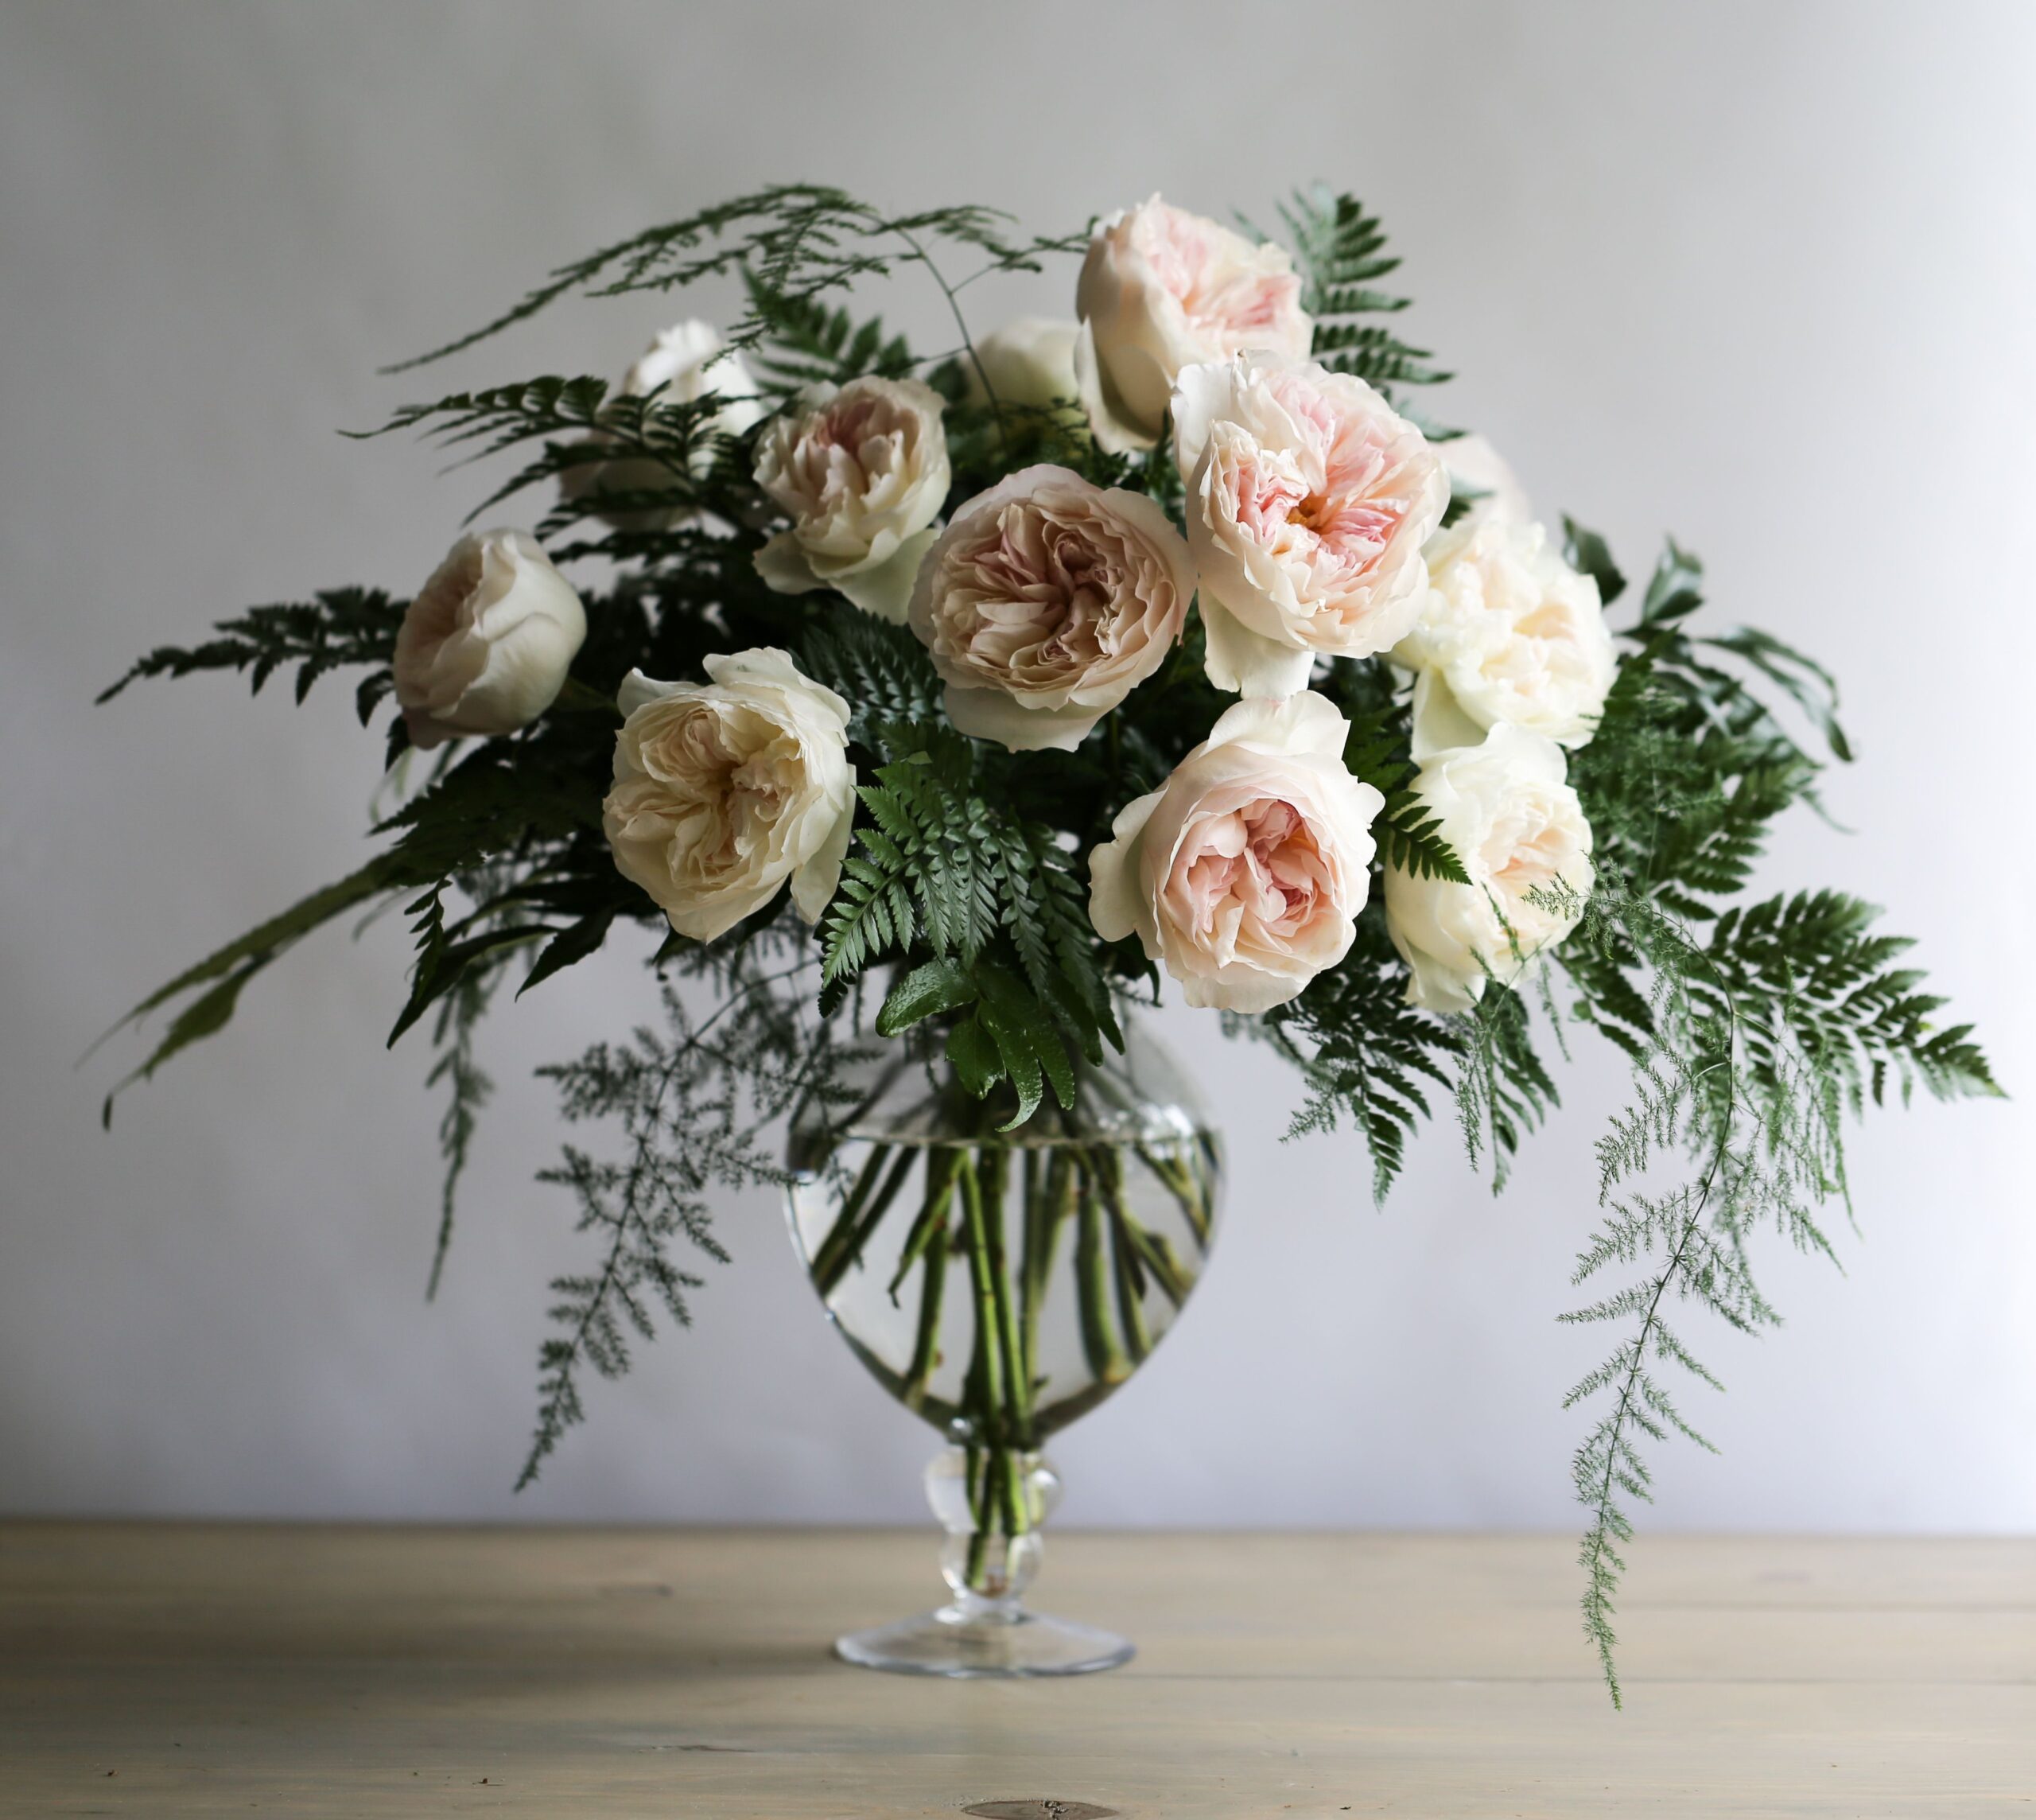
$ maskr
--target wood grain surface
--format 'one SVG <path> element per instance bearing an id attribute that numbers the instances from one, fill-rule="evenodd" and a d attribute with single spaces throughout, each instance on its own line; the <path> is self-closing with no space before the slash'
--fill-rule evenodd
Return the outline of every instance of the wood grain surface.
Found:
<path id="1" fill-rule="evenodd" d="M 1622 1608 L 1628 1709 L 1611 1710 L 1577 1625 L 1572 1544 L 1561 1537 L 1057 1534 L 1039 1589 L 1043 1606 L 1127 1631 L 1141 1652 L 1128 1669 L 1063 1682 L 950 1683 L 872 1674 L 830 1659 L 832 1635 L 931 1604 L 934 1538 L 922 1532 L 576 1530 L 15 1522 L 0 1525 L 0 1815 L 683 1815 L 732 1820 L 944 1815 L 1024 1802 L 1085 1803 L 1135 1820 L 1190 1816 L 2036 1815 L 2036 1542 L 1643 1538 Z"/>

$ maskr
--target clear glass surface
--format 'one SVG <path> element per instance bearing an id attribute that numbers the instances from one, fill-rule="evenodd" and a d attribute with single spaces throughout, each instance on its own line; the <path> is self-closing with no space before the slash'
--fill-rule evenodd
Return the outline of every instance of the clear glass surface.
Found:
<path id="1" fill-rule="evenodd" d="M 1129 1659 L 1133 1646 L 1109 1633 L 1029 1612 L 1020 1602 L 1042 1558 L 1041 1528 L 1059 1494 L 1059 1479 L 1039 1450 L 1045 1437 L 1103 1401 L 1144 1363 L 1178 1317 L 1207 1259 L 1215 1231 L 1219 1150 L 1198 1101 L 1164 1052 L 1133 1026 L 1124 1054 L 1080 1069 L 1074 1106 L 1047 1102 L 1024 1126 L 1007 1132 L 1015 1102 L 973 1100 L 946 1072 L 937 1035 L 889 1046 L 843 1083 L 853 1097 L 795 1120 L 791 1145 L 792 1235 L 829 1316 L 871 1375 L 951 1442 L 927 1469 L 928 1499 L 947 1534 L 941 1561 L 951 1600 L 936 1611 L 839 1640 L 845 1660 L 903 1671 L 964 1676 L 1086 1673 Z"/>

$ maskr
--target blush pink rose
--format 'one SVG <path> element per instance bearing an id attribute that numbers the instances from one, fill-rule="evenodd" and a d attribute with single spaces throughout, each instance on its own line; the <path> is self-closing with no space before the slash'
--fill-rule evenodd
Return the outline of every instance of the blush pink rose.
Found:
<path id="1" fill-rule="evenodd" d="M 1315 325 L 1300 305 L 1300 282 L 1284 248 L 1256 243 L 1216 222 L 1168 205 L 1156 196 L 1102 220 L 1094 231 L 1077 286 L 1077 312 L 1082 325 L 1074 348 L 1075 375 L 1096 441 L 1113 453 L 1152 447 L 1159 439 L 1175 380 L 1183 368 L 1257 350 L 1292 359 L 1306 358 L 1311 347 Z"/>
<path id="2" fill-rule="evenodd" d="M 1156 670 L 1180 637 L 1195 581 L 1186 543 L 1159 506 L 1140 494 L 1098 488 L 1067 469 L 1043 464 L 1019 471 L 960 508 L 921 566 L 907 617 L 945 682 L 947 714 L 960 731 L 1017 749 L 1074 749 L 1096 722 Z"/>
<path id="3" fill-rule="evenodd" d="M 1111 841 L 1090 853 L 1091 923 L 1105 941 L 1137 935 L 1146 954 L 1183 985 L 1188 1005 L 1257 1013 L 1289 1000 L 1346 954 L 1367 896 L 1374 843 L 1369 828 L 1384 803 L 1380 792 L 1350 776 L 1341 760 L 1349 725 L 1324 697 L 1305 692 L 1280 701 L 1247 699 L 1229 709 L 1159 791 L 1132 802 L 1116 817 Z"/>
<path id="4" fill-rule="evenodd" d="M 1304 687 L 1316 656 L 1368 656 L 1389 650 L 1413 628 L 1428 588 L 1421 547 L 1439 526 L 1449 500 L 1448 474 L 1424 436 L 1363 381 L 1312 364 L 1253 356 L 1183 370 L 1172 396 L 1176 457 L 1187 490 L 1187 532 L 1200 577 L 1210 680 L 1245 695 L 1284 695 Z"/>
<path id="5" fill-rule="evenodd" d="M 758 438 L 756 483 L 791 519 L 791 527 L 771 538 L 755 558 L 758 573 L 771 589 L 791 594 L 833 588 L 864 611 L 893 623 L 902 623 L 919 562 L 935 538 L 933 528 L 951 482 L 942 397 L 919 381 L 867 376 L 840 387 L 810 387 Z"/>

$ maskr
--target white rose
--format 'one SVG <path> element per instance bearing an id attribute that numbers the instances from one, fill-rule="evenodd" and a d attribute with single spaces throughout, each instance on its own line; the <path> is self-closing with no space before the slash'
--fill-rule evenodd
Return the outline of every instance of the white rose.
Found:
<path id="1" fill-rule="evenodd" d="M 975 363 L 962 363 L 971 396 L 978 402 L 988 402 L 983 380 L 1001 403 L 1043 409 L 1076 400 L 1079 395 L 1073 355 L 1080 325 L 1070 321 L 1025 316 L 1011 321 L 975 340 Z"/>
<path id="2" fill-rule="evenodd" d="M 1475 742 L 1488 727 L 1511 724 L 1573 749 L 1590 741 L 1616 674 L 1616 655 L 1594 578 L 1572 570 L 1550 546 L 1542 526 L 1494 519 L 1482 523 L 1462 523 L 1433 541 L 1427 552 L 1430 585 L 1414 628 L 1392 651 L 1393 660 L 1415 671 L 1414 756 Z"/>
<path id="3" fill-rule="evenodd" d="M 795 908 L 806 924 L 815 923 L 836 891 L 853 816 L 855 772 L 845 757 L 849 707 L 837 695 L 802 675 L 784 651 L 761 648 L 705 659 L 709 685 L 658 682 L 632 671 L 617 696 L 626 719 L 616 740 L 613 787 L 603 804 L 603 824 L 619 870 L 650 893 L 680 935 L 709 941 L 771 900 L 789 881 Z"/>
<path id="4" fill-rule="evenodd" d="M 1161 508 L 1142 495 L 1097 487 L 1067 469 L 1043 464 L 1020 470 L 960 508 L 921 566 L 908 620 L 945 682 L 947 714 L 963 733 L 997 741 L 1011 750 L 1074 749 L 1097 721 L 1157 669 L 1180 638 L 1195 581 L 1187 546 Z"/>
<path id="5" fill-rule="evenodd" d="M 1452 488 L 1479 494 L 1452 529 L 1482 524 L 1496 519 L 1525 524 L 1534 519 L 1530 500 L 1513 469 L 1488 440 L 1478 434 L 1467 434 L 1436 445 L 1452 480 Z"/>
<path id="6" fill-rule="evenodd" d="M 1552 742 L 1513 726 L 1495 727 L 1480 744 L 1433 754 L 1422 767 L 1412 787 L 1469 876 L 1468 885 L 1414 875 L 1388 865 L 1383 896 L 1389 935 L 1412 972 L 1406 996 L 1410 1003 L 1440 1012 L 1469 1011 L 1490 979 L 1512 985 L 1524 978 L 1573 928 L 1591 882 L 1591 832 L 1575 791 L 1566 784 L 1564 753 Z"/>
<path id="7" fill-rule="evenodd" d="M 729 350 L 713 327 L 701 321 L 690 318 L 662 331 L 627 371 L 618 390 L 622 396 L 651 399 L 659 404 L 677 404 L 715 396 L 729 401 L 703 426 L 704 430 L 735 437 L 750 429 L 765 414 L 758 383 L 736 352 Z M 676 478 L 670 469 L 650 457 L 635 456 L 577 465 L 561 472 L 561 490 L 569 500 L 604 494 L 659 492 L 671 489 Z M 634 511 L 597 508 L 597 515 L 620 530 L 655 530 L 684 522 L 692 515 L 687 508 Z M 695 446 L 690 465 L 696 475 L 705 473 L 711 461 L 710 449 L 704 440 Z M 593 448 L 612 439 L 598 432 L 586 445 Z"/>
<path id="8" fill-rule="evenodd" d="M 505 735 L 529 723 L 555 701 L 588 628 L 578 594 L 528 533 L 517 529 L 496 529 L 460 538 L 407 609 L 395 642 L 392 667 L 394 690 L 414 746 L 427 749 L 463 735 Z"/>
<path id="9" fill-rule="evenodd" d="M 1090 853 L 1091 923 L 1105 941 L 1137 934 L 1146 954 L 1183 984 L 1188 1004 L 1256 1013 L 1289 1000 L 1346 954 L 1369 890 L 1372 821 L 1384 803 L 1379 791 L 1352 777 L 1341 761 L 1349 725 L 1324 697 L 1306 692 L 1281 701 L 1245 700 L 1229 709 L 1159 791 L 1132 802 L 1115 818 L 1112 841 Z"/>
<path id="10" fill-rule="evenodd" d="M 1082 325 L 1074 355 L 1080 391 L 1097 443 L 1113 453 L 1153 447 L 1159 438 L 1175 381 L 1183 368 L 1255 350 L 1299 360 L 1311 352 L 1315 325 L 1300 305 L 1300 284 L 1287 251 L 1272 243 L 1256 243 L 1221 224 L 1166 204 L 1156 195 L 1145 203 L 1109 216 L 1094 231 L 1078 283 L 1077 311 Z"/>
<path id="11" fill-rule="evenodd" d="M 793 519 L 791 528 L 773 537 L 756 557 L 756 568 L 770 588 L 791 594 L 831 587 L 877 618 L 902 623 L 919 561 L 935 537 L 932 529 L 951 482 L 940 396 L 920 382 L 865 377 L 841 387 L 815 387 L 802 394 L 793 412 L 776 420 L 759 440 L 756 476 L 758 485 Z"/>
<path id="12" fill-rule="evenodd" d="M 1448 505 L 1448 477 L 1426 438 L 1364 382 L 1310 363 L 1245 356 L 1229 363 L 1189 367 L 1181 372 L 1173 396 L 1176 458 L 1187 488 L 1186 527 L 1199 574 L 1210 681 L 1246 695 L 1284 695 L 1304 687 L 1316 656 L 1366 656 L 1389 650 L 1412 628 L 1428 579 L 1420 552 Z"/>

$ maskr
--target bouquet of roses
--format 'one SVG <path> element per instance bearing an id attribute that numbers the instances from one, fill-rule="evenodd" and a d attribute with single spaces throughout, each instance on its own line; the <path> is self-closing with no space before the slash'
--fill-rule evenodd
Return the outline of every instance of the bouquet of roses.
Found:
<path id="1" fill-rule="evenodd" d="M 1827 673 L 1765 632 L 1698 630 L 1700 566 L 1673 543 L 1620 624 L 1625 583 L 1598 536 L 1539 522 L 1493 451 L 1422 416 L 1410 397 L 1443 376 L 1400 336 L 1377 224 L 1350 197 L 1298 196 L 1274 239 L 1148 200 L 1064 239 L 1027 239 L 977 208 L 888 216 L 828 188 L 759 192 L 642 235 L 564 269 L 460 349 L 556 301 L 739 278 L 747 305 L 725 335 L 690 321 L 660 336 L 620 382 L 546 377 L 406 408 L 390 425 L 526 459 L 475 515 L 533 488 L 553 489 L 537 526 L 465 535 L 412 600 L 352 587 L 225 620 L 209 643 L 151 653 L 123 679 L 213 668 L 293 672 L 299 698 L 329 669 L 354 667 L 363 725 L 394 696 L 387 746 L 403 790 L 376 858 L 174 979 L 137 1010 L 181 1004 L 140 1074 L 225 1023 L 247 981 L 317 925 L 387 899 L 414 919 L 417 960 L 391 1040 L 423 1020 L 436 1039 L 448 1172 L 434 1284 L 486 1083 L 472 1039 L 502 985 L 529 991 L 600 947 L 618 924 L 653 925 L 670 1023 L 555 1070 L 569 1118 L 620 1121 L 622 1161 L 569 1148 L 558 1170 L 603 1250 L 593 1271 L 561 1277 L 528 1478 L 580 1410 L 584 1368 L 612 1374 L 659 1304 L 683 1321 L 690 1276 L 677 1248 L 718 1255 L 705 1196 L 716 1184 L 785 1178 L 767 1122 L 851 1099 L 852 1056 L 902 1044 L 997 1134 L 1064 1115 L 1122 1041 L 1125 1007 L 1171 990 L 1275 1048 L 1299 1075 L 1298 1130 L 1354 1126 L 1381 1196 L 1439 1092 L 1495 1174 L 1556 1097 L 1541 1050 L 1588 1025 L 1633 1057 L 1634 1102 L 1600 1142 L 1603 1223 L 1576 1275 L 1626 1274 L 1572 1318 L 1614 1324 L 1611 1353 L 1570 1395 L 1600 1411 L 1575 1461 L 1587 1513 L 1586 1620 L 1611 1670 L 1611 1604 L 1646 1439 L 1687 1429 L 1665 1378 L 1701 1367 L 1664 1316 L 1692 1301 L 1744 1329 L 1772 1319 L 1748 1262 L 1759 1228 L 1822 1250 L 1819 1205 L 1844 1192 L 1843 1121 L 1887 1091 L 1993 1092 L 1984 1060 L 1857 900 L 1828 890 L 1746 900 L 1769 825 L 1847 753 Z M 1078 256 L 1074 319 L 969 329 L 962 299 L 985 279 Z M 953 318 L 952 345 L 925 356 L 849 308 L 868 280 L 915 270 L 936 285 Z M 814 1274 L 844 1269 L 885 1184 L 872 1157 Z M 978 1218 L 988 1188 L 950 1173 L 907 1244 L 946 1246 L 950 1193 Z M 1031 1184 L 1043 1204 L 1109 1188 L 1106 1156 Z M 1016 1320 L 1000 1408 L 1018 1418 L 1037 1384 Z M 1119 1271 L 1164 1280 L 1167 1249 L 1121 1223 Z M 1176 1168 L 1184 1207 L 1207 1188 Z"/>

